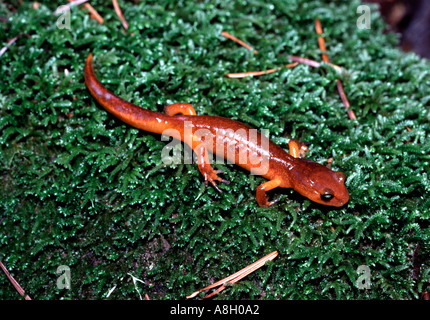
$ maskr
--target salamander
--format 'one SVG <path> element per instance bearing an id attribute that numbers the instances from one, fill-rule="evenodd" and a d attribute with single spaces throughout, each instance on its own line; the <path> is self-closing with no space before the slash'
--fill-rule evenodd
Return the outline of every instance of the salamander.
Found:
<path id="1" fill-rule="evenodd" d="M 216 182 L 225 183 L 230 183 L 218 175 L 223 171 L 213 169 L 209 158 L 209 154 L 220 157 L 268 180 L 256 189 L 256 198 L 260 207 L 269 207 L 280 199 L 269 201 L 266 193 L 276 187 L 291 188 L 314 202 L 328 206 L 341 207 L 349 201 L 349 194 L 345 184 L 345 175 L 341 172 L 336 172 L 320 164 L 301 157 L 302 151 L 296 140 L 291 139 L 288 152 L 270 140 L 266 136 L 249 126 L 234 120 L 219 116 L 197 115 L 192 105 L 187 103 L 175 103 L 165 106 L 163 113 L 142 108 L 124 100 L 107 89 L 96 77 L 93 66 L 93 57 L 91 53 L 87 56 L 84 72 L 84 77 L 87 88 L 93 97 L 109 112 L 122 121 L 136 128 L 157 134 L 167 135 L 182 141 L 190 147 L 196 155 L 198 168 L 205 180 L 206 187 L 210 183 L 221 192 Z"/>

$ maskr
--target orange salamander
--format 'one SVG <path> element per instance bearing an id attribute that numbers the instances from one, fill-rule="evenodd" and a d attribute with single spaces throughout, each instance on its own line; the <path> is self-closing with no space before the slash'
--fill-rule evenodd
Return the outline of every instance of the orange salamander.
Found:
<path id="1" fill-rule="evenodd" d="M 269 201 L 266 192 L 278 187 L 287 188 L 292 188 L 304 196 L 317 203 L 330 206 L 341 207 L 349 201 L 349 195 L 345 185 L 345 175 L 341 172 L 335 172 L 324 166 L 309 160 L 299 157 L 299 147 L 296 140 L 289 140 L 290 153 L 281 148 L 256 130 L 242 123 L 227 118 L 215 116 L 198 116 L 190 103 L 175 103 L 165 107 L 164 113 L 148 110 L 127 102 L 106 89 L 96 77 L 93 67 L 93 58 L 91 52 L 87 58 L 84 73 L 85 83 L 93 97 L 110 113 L 131 126 L 154 133 L 168 135 L 189 145 L 196 155 L 198 167 L 205 179 L 206 186 L 209 181 L 217 190 L 221 192 L 216 182 L 230 183 L 217 175 L 223 171 L 213 169 L 208 156 L 209 152 L 238 165 L 254 174 L 260 175 L 269 180 L 257 187 L 256 196 L 258 204 L 263 207 L 270 206 L 279 200 Z M 255 131 L 254 140 L 250 135 Z M 202 136 L 202 131 L 207 133 Z"/>

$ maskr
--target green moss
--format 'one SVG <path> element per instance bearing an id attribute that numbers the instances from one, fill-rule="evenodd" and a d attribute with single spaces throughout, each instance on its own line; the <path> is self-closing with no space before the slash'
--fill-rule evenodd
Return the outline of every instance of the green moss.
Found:
<path id="1" fill-rule="evenodd" d="M 31 297 L 39 299 L 103 299 L 115 285 L 109 299 L 139 299 L 130 274 L 144 282 L 135 282 L 139 292 L 155 299 L 181 299 L 195 291 L 238 270 L 276 249 L 280 255 L 272 262 L 215 297 L 226 299 L 416 299 L 416 290 L 428 290 L 430 238 L 430 166 L 429 63 L 396 48 L 397 36 L 383 32 L 385 26 L 373 5 L 371 30 L 356 29 L 358 1 L 310 1 L 298 0 L 266 2 L 256 1 L 174 1 L 120 2 L 130 27 L 126 34 L 112 7 L 99 0 L 91 3 L 106 20 L 102 26 L 77 7 L 72 9 L 70 30 L 56 28 L 55 4 L 43 4 L 35 11 L 30 4 L 0 5 L 0 14 L 12 22 L 0 25 L 0 41 L 2 45 L 18 34 L 24 33 L 0 59 L 2 79 L 0 86 L 0 166 L 3 180 L 0 184 L 0 258 Z M 230 164 L 220 165 L 231 185 L 222 185 L 223 194 L 205 185 L 196 165 L 160 165 L 161 151 L 166 144 L 159 136 L 133 129 L 107 113 L 89 94 L 83 82 L 83 65 L 88 52 L 94 52 L 97 75 L 107 87 L 129 101 L 149 109 L 162 111 L 164 103 L 192 102 L 198 114 L 219 115 L 239 120 L 259 129 L 268 129 L 273 140 L 286 149 L 290 137 L 310 142 L 309 158 L 323 164 L 332 156 L 334 169 L 345 172 L 351 199 L 346 208 L 336 209 L 316 205 L 290 190 L 273 190 L 270 197 L 282 197 L 273 208 L 258 208 L 254 189 L 265 180 Z M 303 65 L 261 77 L 227 80 L 225 73 L 267 69 L 289 63 L 288 54 L 321 60 L 313 22 L 318 15 L 323 25 L 330 60 L 350 71 L 341 81 L 358 120 L 348 120 L 335 86 L 335 74 L 327 67 L 316 70 Z M 72 290 L 58 289 L 56 269 L 62 264 L 71 268 Z M 372 286 L 368 291 L 356 288 L 358 265 L 370 266 Z M 225 29 L 258 48 L 257 55 L 220 36 Z M 5 276 L 0 276 L 0 299 L 16 299 L 18 295 Z M 412 280 L 413 249 L 421 245 L 421 278 Z"/>

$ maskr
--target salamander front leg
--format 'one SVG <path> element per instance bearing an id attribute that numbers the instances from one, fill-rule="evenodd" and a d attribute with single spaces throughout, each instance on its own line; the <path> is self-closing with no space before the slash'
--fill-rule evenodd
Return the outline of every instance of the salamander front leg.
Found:
<path id="1" fill-rule="evenodd" d="M 276 199 L 270 202 L 268 201 L 267 197 L 266 192 L 273 189 L 277 187 L 282 183 L 279 179 L 274 179 L 260 185 L 257 189 L 256 196 L 258 204 L 262 207 L 269 207 L 280 200 L 281 199 Z"/>
<path id="2" fill-rule="evenodd" d="M 217 186 L 216 181 L 219 181 L 223 183 L 229 184 L 230 182 L 219 177 L 218 174 L 220 174 L 224 172 L 221 170 L 214 170 L 211 166 L 209 161 L 208 152 L 205 147 L 199 147 L 194 150 L 197 156 L 198 167 L 200 171 L 204 177 L 206 186 L 208 186 L 208 182 L 209 182 L 215 187 L 217 191 L 222 192 L 222 190 Z"/>
<path id="3" fill-rule="evenodd" d="M 164 111 L 167 115 L 172 116 L 174 116 L 178 114 L 189 115 L 196 115 L 196 113 L 192 105 L 187 103 L 174 103 L 164 107 Z"/>
<path id="4" fill-rule="evenodd" d="M 290 139 L 289 144 L 289 154 L 295 158 L 305 158 L 305 153 L 309 151 L 308 147 L 304 143 L 294 139 Z"/>

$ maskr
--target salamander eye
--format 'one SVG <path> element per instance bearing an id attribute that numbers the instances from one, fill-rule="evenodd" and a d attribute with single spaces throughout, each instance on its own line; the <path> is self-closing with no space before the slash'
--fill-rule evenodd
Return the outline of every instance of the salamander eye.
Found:
<path id="1" fill-rule="evenodd" d="M 331 200 L 334 196 L 333 191 L 329 189 L 325 189 L 321 195 L 320 195 L 322 200 L 324 201 L 328 201 Z"/>

